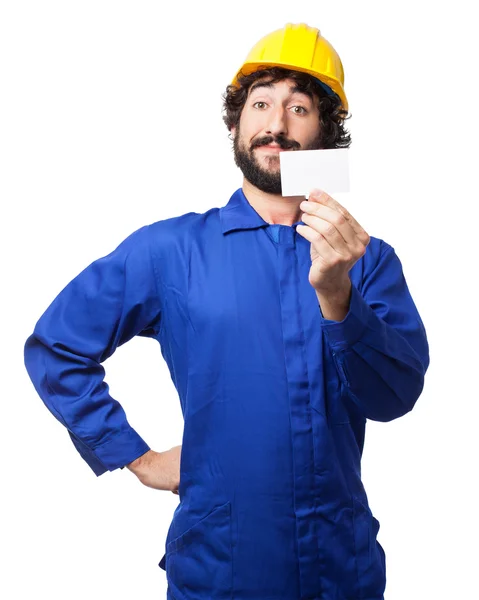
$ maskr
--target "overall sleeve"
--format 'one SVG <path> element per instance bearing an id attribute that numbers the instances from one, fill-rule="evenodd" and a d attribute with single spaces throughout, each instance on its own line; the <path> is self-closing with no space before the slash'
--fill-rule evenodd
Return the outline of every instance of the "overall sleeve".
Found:
<path id="1" fill-rule="evenodd" d="M 113 354 L 116 348 L 135 336 L 154 337 L 159 331 L 161 311 L 158 290 L 150 252 L 150 226 L 146 225 L 129 235 L 114 251 L 90 264 L 61 291 L 37 322 L 24 347 L 24 363 L 35 389 L 49 410 L 67 429 L 74 446 L 97 476 L 124 466 L 149 450 L 149 446 L 129 424 L 122 406 L 109 393 L 109 386 L 104 380 L 105 371 L 101 363 Z"/>
<path id="2" fill-rule="evenodd" d="M 332 351 L 340 377 L 349 397 L 366 418 L 377 421 L 389 421 L 399 417 L 412 410 L 423 389 L 425 374 L 429 364 L 429 349 L 425 328 L 411 296 L 404 276 L 401 263 L 393 248 L 383 241 L 383 249 L 377 264 L 364 280 L 361 293 L 353 283 L 349 311 L 345 318 L 339 322 L 328 320 L 321 316 L 323 329 Z"/>

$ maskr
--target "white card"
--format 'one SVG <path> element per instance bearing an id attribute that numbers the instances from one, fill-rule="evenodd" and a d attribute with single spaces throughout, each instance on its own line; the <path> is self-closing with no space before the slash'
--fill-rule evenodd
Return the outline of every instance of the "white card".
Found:
<path id="1" fill-rule="evenodd" d="M 317 188 L 331 195 L 335 193 L 349 192 L 349 157 L 347 148 L 333 149 L 283 151 L 279 153 L 282 189 L 282 196 L 308 196 L 313 189 Z"/>

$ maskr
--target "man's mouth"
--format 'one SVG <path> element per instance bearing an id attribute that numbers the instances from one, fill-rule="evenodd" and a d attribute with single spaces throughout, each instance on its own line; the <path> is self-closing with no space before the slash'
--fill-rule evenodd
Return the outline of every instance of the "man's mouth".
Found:
<path id="1" fill-rule="evenodd" d="M 269 144 L 271 145 L 268 145 L 260 146 L 259 149 L 271 152 L 279 152 L 283 150 L 280 145 Z"/>
<path id="2" fill-rule="evenodd" d="M 297 141 L 284 139 L 280 136 L 276 140 L 270 136 L 269 137 L 265 136 L 264 138 L 258 138 L 252 145 L 251 152 L 257 149 L 261 151 L 262 154 L 277 155 L 282 151 L 286 151 L 300 149 L 301 145 Z"/>
<path id="3" fill-rule="evenodd" d="M 284 148 L 277 144 L 267 144 L 269 145 L 264 145 L 257 147 L 258 149 L 263 150 L 268 152 L 277 153 L 284 151 L 292 150 L 292 147 Z"/>

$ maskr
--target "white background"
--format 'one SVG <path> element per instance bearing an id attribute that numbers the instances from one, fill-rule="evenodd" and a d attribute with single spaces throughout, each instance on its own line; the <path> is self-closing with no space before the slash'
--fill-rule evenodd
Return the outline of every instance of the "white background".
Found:
<path id="1" fill-rule="evenodd" d="M 373 511 L 382 525 L 378 537 L 386 551 L 388 576 L 385 600 L 478 599 L 477 436 L 477 275 L 476 240 L 477 100 L 474 21 L 465 2 L 284 2 L 164 3 L 148 1 L 5 1 L 1 4 L 0 23 L 2 339 L 2 501 L 1 519 L 2 571 L 0 595 L 7 600 L 46 598 L 50 600 L 165 598 L 166 576 L 157 565 L 178 496 L 144 487 L 128 470 L 109 472 L 97 478 L 75 450 L 66 431 L 47 410 L 34 390 L 23 364 L 23 346 L 36 321 L 59 291 L 90 262 L 112 251 L 130 232 L 147 223 L 188 212 L 223 206 L 242 182 L 221 117 L 221 95 L 252 45 L 265 34 L 290 22 L 316 25 L 339 52 L 345 68 L 354 161 L 351 193 L 338 198 L 368 232 L 392 244 L 401 260 L 406 278 L 429 335 L 431 362 L 423 392 L 413 412 L 391 423 L 368 422 L 362 475 Z M 179 401 L 156 341 L 137 338 L 119 349 L 105 364 L 110 391 L 122 404 L 132 425 L 156 451 L 181 443 L 182 423 Z"/>

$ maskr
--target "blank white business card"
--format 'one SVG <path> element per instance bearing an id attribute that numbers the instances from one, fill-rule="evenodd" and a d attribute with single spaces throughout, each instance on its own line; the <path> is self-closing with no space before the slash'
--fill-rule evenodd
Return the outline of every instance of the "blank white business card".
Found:
<path id="1" fill-rule="evenodd" d="M 329 194 L 349 192 L 350 187 L 349 164 L 349 156 L 347 147 L 339 149 L 299 150 L 279 152 L 281 174 L 282 196 L 308 196 L 313 189 L 317 188 Z"/>

